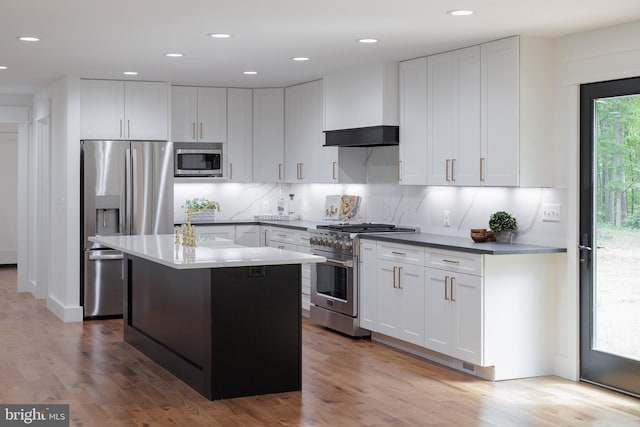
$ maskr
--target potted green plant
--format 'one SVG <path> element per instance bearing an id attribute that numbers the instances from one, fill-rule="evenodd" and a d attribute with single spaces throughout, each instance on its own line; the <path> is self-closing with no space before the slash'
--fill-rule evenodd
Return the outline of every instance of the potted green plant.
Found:
<path id="1" fill-rule="evenodd" d="M 187 199 L 181 207 L 191 212 L 191 215 L 196 217 L 199 219 L 207 219 L 211 220 L 215 219 L 215 212 L 220 210 L 220 204 L 214 201 L 210 201 L 203 197 L 199 198 Z"/>
<path id="2" fill-rule="evenodd" d="M 505 243 L 510 243 L 512 239 L 513 230 L 517 230 L 517 222 L 515 217 L 510 213 L 503 211 L 497 211 L 490 216 L 489 225 L 490 230 L 496 233 L 496 242 Z"/>

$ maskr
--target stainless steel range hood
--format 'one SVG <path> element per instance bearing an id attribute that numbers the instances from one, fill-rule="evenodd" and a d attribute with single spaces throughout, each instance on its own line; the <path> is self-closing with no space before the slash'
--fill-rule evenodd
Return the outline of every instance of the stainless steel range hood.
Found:
<path id="1" fill-rule="evenodd" d="M 349 129 L 333 130 L 324 131 L 325 135 L 325 146 L 356 147 L 368 147 L 399 145 L 399 126 L 388 126 L 382 125 L 380 126 L 375 126 Z"/>

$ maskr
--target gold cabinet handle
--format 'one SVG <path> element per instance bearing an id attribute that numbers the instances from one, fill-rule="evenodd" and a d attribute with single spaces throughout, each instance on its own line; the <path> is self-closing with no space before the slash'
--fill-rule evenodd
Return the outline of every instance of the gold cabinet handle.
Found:
<path id="1" fill-rule="evenodd" d="M 449 182 L 450 180 L 449 175 L 450 159 L 446 159 L 446 163 L 445 172 L 446 181 Z"/>
<path id="2" fill-rule="evenodd" d="M 400 252 L 392 251 L 391 253 L 394 255 L 406 257 L 405 256 L 408 254 Z"/>
<path id="3" fill-rule="evenodd" d="M 454 285 L 455 277 L 451 277 L 450 283 L 450 287 L 451 301 L 453 302 L 457 301 L 456 300 L 454 296 Z"/>
<path id="4" fill-rule="evenodd" d="M 229 179 L 232 179 L 233 172 L 232 169 L 232 163 L 229 163 Z"/>
<path id="5" fill-rule="evenodd" d="M 445 276 L 444 287 L 444 295 L 445 300 L 450 300 L 449 296 L 448 295 L 448 288 L 450 276 Z"/>
<path id="6" fill-rule="evenodd" d="M 397 268 L 395 265 L 393 268 L 393 288 L 397 288 L 396 281 L 396 274 Z"/>
<path id="7" fill-rule="evenodd" d="M 203 139 L 203 124 L 201 121 L 199 125 L 200 135 L 200 139 Z"/>
<path id="8" fill-rule="evenodd" d="M 333 168 L 332 172 L 332 176 L 333 180 L 334 180 L 338 179 L 336 177 L 336 163 L 338 163 L 334 161 L 332 167 Z"/>
<path id="9" fill-rule="evenodd" d="M 123 121 L 121 118 L 119 121 L 120 130 L 119 135 L 120 133 L 120 138 L 122 138 L 123 134 Z"/>
<path id="10" fill-rule="evenodd" d="M 480 160 L 480 181 L 483 182 L 485 181 L 484 174 L 484 166 L 485 158 L 481 157 Z"/>
<path id="11" fill-rule="evenodd" d="M 452 159 L 451 162 L 451 181 L 453 182 L 457 181 L 455 179 L 455 173 L 454 171 L 455 167 L 455 163 L 456 159 Z"/>
<path id="12" fill-rule="evenodd" d="M 281 180 L 282 178 L 282 165 L 280 162 L 278 165 L 278 180 Z"/>
<path id="13" fill-rule="evenodd" d="M 195 140 L 196 140 L 196 123 L 194 122 L 192 122 L 192 139 Z"/>
<path id="14" fill-rule="evenodd" d="M 459 265 L 460 263 L 460 261 L 444 259 L 442 259 L 443 262 L 448 264 L 452 264 Z"/>
<path id="15" fill-rule="evenodd" d="M 398 267 L 398 287 L 399 289 L 403 289 L 401 283 L 401 282 L 402 266 Z"/>
<path id="16" fill-rule="evenodd" d="M 131 137 L 131 132 L 130 128 L 131 128 L 130 124 L 130 120 L 127 120 L 128 131 L 127 134 L 128 134 L 127 137 Z"/>

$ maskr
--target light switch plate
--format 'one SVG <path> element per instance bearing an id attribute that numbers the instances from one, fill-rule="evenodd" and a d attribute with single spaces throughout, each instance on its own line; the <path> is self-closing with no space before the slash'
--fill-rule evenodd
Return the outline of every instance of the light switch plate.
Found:
<path id="1" fill-rule="evenodd" d="M 560 204 L 542 204 L 542 222 L 562 222 L 562 213 Z"/>

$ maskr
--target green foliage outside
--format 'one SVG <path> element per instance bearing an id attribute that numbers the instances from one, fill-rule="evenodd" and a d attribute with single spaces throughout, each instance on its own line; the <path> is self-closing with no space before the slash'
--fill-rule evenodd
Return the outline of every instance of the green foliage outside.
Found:
<path id="1" fill-rule="evenodd" d="M 597 185 L 597 206 L 598 224 L 633 229 L 640 229 L 640 95 L 626 96 L 600 99 L 596 101 Z"/>

